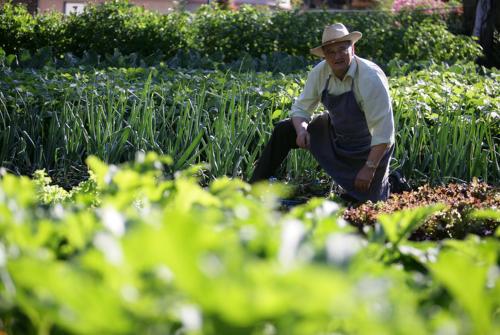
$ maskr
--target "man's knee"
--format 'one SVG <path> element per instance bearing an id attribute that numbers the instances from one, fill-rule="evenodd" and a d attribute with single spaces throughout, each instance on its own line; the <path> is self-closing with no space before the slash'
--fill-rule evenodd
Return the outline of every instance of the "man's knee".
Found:
<path id="1" fill-rule="evenodd" d="M 292 122 L 291 119 L 286 119 L 277 123 L 274 128 L 273 133 L 273 134 L 281 137 L 285 136 L 287 137 L 292 136 L 296 137 L 296 132 Z"/>

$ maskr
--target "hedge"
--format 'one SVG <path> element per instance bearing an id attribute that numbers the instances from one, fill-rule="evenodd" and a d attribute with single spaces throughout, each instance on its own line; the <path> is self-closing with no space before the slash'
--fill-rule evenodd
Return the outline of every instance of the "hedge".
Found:
<path id="1" fill-rule="evenodd" d="M 8 54 L 20 54 L 24 49 L 34 53 L 41 48 L 49 48 L 58 56 L 70 52 L 80 58 L 86 51 L 102 55 L 120 53 L 124 55 L 135 53 L 142 58 L 156 53 L 158 59 L 166 60 L 178 57 L 189 58 L 193 53 L 222 63 L 232 62 L 246 56 L 257 58 L 277 52 L 307 60 L 313 60 L 308 50 L 317 45 L 325 25 L 335 22 L 342 22 L 351 30 L 360 30 L 364 35 L 357 45 L 358 54 L 375 61 L 383 66 L 394 59 L 406 62 L 416 62 L 429 61 L 453 63 L 457 61 L 472 61 L 480 54 L 480 48 L 471 38 L 451 33 L 446 24 L 447 20 L 455 23 L 456 17 L 451 14 L 447 17 L 410 13 L 397 13 L 381 12 L 357 14 L 349 13 L 302 13 L 295 11 L 272 11 L 243 6 L 239 11 L 222 10 L 212 6 L 202 6 L 196 13 L 174 12 L 166 15 L 148 11 L 124 1 L 114 1 L 99 5 L 88 6 L 82 15 L 63 16 L 59 13 L 49 13 L 30 15 L 24 7 L 7 4 L 0 9 L 0 46 Z"/>

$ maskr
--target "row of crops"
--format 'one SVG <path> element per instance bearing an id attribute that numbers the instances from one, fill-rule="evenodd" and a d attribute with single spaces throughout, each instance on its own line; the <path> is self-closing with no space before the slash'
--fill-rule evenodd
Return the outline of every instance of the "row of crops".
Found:
<path id="1" fill-rule="evenodd" d="M 275 122 L 286 117 L 294 98 L 299 94 L 305 80 L 305 74 L 288 74 L 185 71 L 156 67 L 100 70 L 62 69 L 28 69 L 13 71 L 8 67 L 0 71 L 0 159 L 5 167 L 17 173 L 30 174 L 45 167 L 52 175 L 72 177 L 71 171 L 83 171 L 86 156 L 96 155 L 107 162 L 115 163 L 132 160 L 137 151 L 152 151 L 173 156 L 177 170 L 199 163 L 209 163 L 209 177 L 228 176 L 249 179 L 256 160 L 269 137 Z M 494 69 L 477 73 L 474 65 L 435 66 L 427 69 L 389 78 L 397 132 L 397 146 L 393 166 L 400 167 L 409 180 L 437 183 L 453 180 L 470 180 L 474 177 L 493 183 L 500 178 L 498 141 L 500 100 L 499 71 Z M 285 173 L 296 179 L 305 172 L 314 179 L 317 165 L 303 152 L 294 154 Z M 87 175 L 80 172 L 80 178 L 67 181 L 76 184 Z"/>
<path id="2" fill-rule="evenodd" d="M 155 14 L 119 1 L 88 7 L 83 15 L 64 17 L 57 13 L 31 16 L 21 7 L 5 5 L 0 12 L 0 334 L 239 334 L 258 335 L 299 334 L 495 334 L 500 332 L 500 224 L 498 183 L 500 179 L 500 99 L 499 70 L 479 67 L 472 62 L 482 51 L 470 37 L 459 36 L 460 17 L 401 13 L 350 14 L 274 12 L 247 7 L 235 12 L 206 7 L 195 13 Z M 245 184 L 276 122 L 286 117 L 292 103 L 304 85 L 308 68 L 317 61 L 306 53 L 319 42 L 324 24 L 340 21 L 364 34 L 355 52 L 380 64 L 389 76 L 396 128 L 396 152 L 391 168 L 399 168 L 417 190 L 393 196 L 390 201 L 346 209 L 332 201 L 317 197 L 290 210 L 282 207 L 279 199 L 294 197 L 294 189 L 281 184 L 253 185 Z M 313 181 L 329 181 L 306 151 L 293 152 L 277 176 L 297 185 Z M 460 240 L 430 241 L 457 236 Z"/>

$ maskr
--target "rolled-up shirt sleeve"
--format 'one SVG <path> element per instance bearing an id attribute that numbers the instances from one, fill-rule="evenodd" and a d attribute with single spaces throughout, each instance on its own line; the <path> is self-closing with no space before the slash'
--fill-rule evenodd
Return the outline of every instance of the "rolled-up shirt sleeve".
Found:
<path id="1" fill-rule="evenodd" d="M 370 82 L 361 92 L 364 102 L 363 106 L 368 127 L 372 137 L 371 146 L 372 146 L 384 143 L 393 144 L 394 142 L 394 123 L 393 114 L 387 79 L 383 73 L 377 72 L 377 75 L 370 76 L 369 80 Z"/>
<path id="2" fill-rule="evenodd" d="M 317 107 L 320 101 L 321 93 L 319 86 L 319 79 L 318 81 L 319 73 L 317 66 L 316 68 L 309 73 L 302 93 L 298 96 L 293 104 L 289 113 L 289 117 L 302 117 L 310 121 L 312 115 L 314 111 Z"/>

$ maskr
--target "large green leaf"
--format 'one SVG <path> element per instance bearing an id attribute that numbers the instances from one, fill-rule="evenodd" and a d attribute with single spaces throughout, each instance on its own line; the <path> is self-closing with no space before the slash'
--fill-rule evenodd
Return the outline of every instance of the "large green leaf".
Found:
<path id="1" fill-rule="evenodd" d="M 16 260 L 9 260 L 8 269 L 16 286 L 16 300 L 27 312 L 34 324 L 40 327 L 46 327 L 53 323 L 58 323 L 67 329 L 77 334 L 120 333 L 125 333 L 134 327 L 122 306 L 122 298 L 108 286 L 106 282 L 101 282 L 98 277 L 93 276 L 82 268 L 68 262 L 64 262 L 24 257 Z"/>
<path id="2" fill-rule="evenodd" d="M 459 249 L 445 249 L 440 252 L 438 259 L 435 263 L 429 263 L 428 265 L 434 279 L 446 288 L 460 306 L 468 315 L 473 324 L 473 333 L 480 334 L 493 334 L 493 314 L 492 305 L 494 296 L 490 296 L 487 289 L 487 285 L 488 273 L 495 264 L 487 259 L 480 257 L 477 249 L 475 254 L 465 253 Z M 490 243 L 487 247 L 494 257 L 498 247 Z M 498 279 L 496 279 L 497 283 L 494 285 L 498 285 Z M 494 303 L 498 304 L 498 300 Z"/>
<path id="3" fill-rule="evenodd" d="M 378 217 L 378 221 L 382 226 L 387 239 L 391 242 L 393 246 L 397 246 L 401 241 L 409 237 L 412 232 L 425 222 L 428 217 L 433 214 L 444 208 L 444 205 L 438 204 L 430 206 L 404 210 L 388 214 L 383 214 Z"/>

